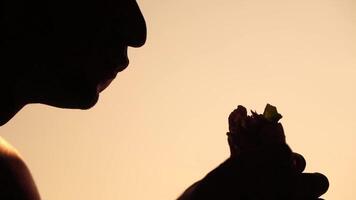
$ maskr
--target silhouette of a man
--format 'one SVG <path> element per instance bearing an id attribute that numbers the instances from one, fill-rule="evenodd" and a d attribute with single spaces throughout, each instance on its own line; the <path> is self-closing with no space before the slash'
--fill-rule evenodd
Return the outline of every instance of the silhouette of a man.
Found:
<path id="1" fill-rule="evenodd" d="M 0 106 L 0 125 L 5 124 L 20 110 L 27 104 L 40 103 L 62 108 L 89 109 L 97 102 L 100 92 L 106 88 L 119 72 L 128 66 L 127 47 L 141 47 L 146 41 L 146 27 L 144 19 L 135 0 L 94 0 L 90 1 L 78 0 L 0 0 L 0 80 L 1 91 Z M 13 148 L 1 138 L 0 143 L 0 199 L 13 200 L 39 200 L 40 196 L 28 169 L 23 161 Z M 193 191 L 186 195 L 187 198 L 194 199 Z M 208 180 L 204 182 L 214 182 L 214 180 Z"/>
<path id="2" fill-rule="evenodd" d="M 96 104 L 100 92 L 106 88 L 119 72 L 125 69 L 129 63 L 127 52 L 127 47 L 141 47 L 146 41 L 146 28 L 145 21 L 135 0 L 94 0 L 90 1 L 84 0 L 0 0 L 0 80 L 1 91 L 0 106 L 0 125 L 4 124 L 9 120 L 22 108 L 27 104 L 40 103 L 63 108 L 87 109 Z M 40 199 L 39 195 L 27 167 L 13 148 L 1 138 L 0 145 L 0 200 L 36 200 Z"/>

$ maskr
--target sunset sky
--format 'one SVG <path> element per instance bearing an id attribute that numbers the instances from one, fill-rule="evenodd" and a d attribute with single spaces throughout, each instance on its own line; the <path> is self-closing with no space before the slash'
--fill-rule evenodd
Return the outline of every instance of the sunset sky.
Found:
<path id="1" fill-rule="evenodd" d="M 225 133 L 228 129 L 227 118 L 230 112 L 240 104 L 261 113 L 267 103 L 277 106 L 279 112 L 283 115 L 282 121 L 288 142 L 293 150 L 304 155 L 307 161 L 306 172 L 323 172 L 330 180 L 330 190 L 322 197 L 328 200 L 347 200 L 356 199 L 356 89 L 356 1 L 350 0 L 223 0 L 140 0 L 139 3 L 147 22 L 148 36 L 146 45 L 139 49 L 129 49 L 130 65 L 102 94 L 97 105 L 89 111 L 59 109 L 42 105 L 29 105 L 7 124 L 0 128 L 0 134 L 20 152 L 31 170 L 44 200 L 154 200 L 173 200 L 191 184 L 199 179 L 227 158 L 229 154 Z"/>

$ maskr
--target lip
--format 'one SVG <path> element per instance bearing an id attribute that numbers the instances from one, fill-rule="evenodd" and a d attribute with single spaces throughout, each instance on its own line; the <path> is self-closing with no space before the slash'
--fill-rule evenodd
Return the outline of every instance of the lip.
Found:
<path id="1" fill-rule="evenodd" d="M 98 85 L 97 83 L 96 89 L 97 93 L 99 93 L 106 89 L 114 79 L 114 78 L 110 79 L 105 79 L 107 80 L 100 82 Z"/>
<path id="2" fill-rule="evenodd" d="M 99 93 L 106 89 L 110 84 L 116 77 L 118 73 L 124 70 L 128 67 L 129 63 L 129 60 L 127 56 L 126 55 L 124 59 L 120 59 L 121 62 L 117 64 L 114 64 L 114 67 L 110 69 L 112 70 L 107 70 L 103 77 L 99 82 L 96 87 L 97 92 Z"/>
<path id="3" fill-rule="evenodd" d="M 122 62 L 116 65 L 116 67 L 114 69 L 115 72 L 117 73 L 122 71 L 127 68 L 129 64 L 129 60 L 127 56 L 123 59 L 122 58 Z"/>

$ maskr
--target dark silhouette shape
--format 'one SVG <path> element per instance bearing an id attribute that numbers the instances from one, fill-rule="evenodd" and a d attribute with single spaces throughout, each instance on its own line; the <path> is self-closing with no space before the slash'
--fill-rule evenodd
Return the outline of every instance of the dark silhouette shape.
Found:
<path id="1" fill-rule="evenodd" d="M 10 0 L 1 0 L 0 39 L 1 50 L 0 55 L 0 83 L 2 90 L 0 105 L 0 124 L 4 124 L 25 105 L 31 103 L 41 103 L 63 108 L 72 108 L 87 109 L 93 106 L 97 101 L 99 92 L 104 89 L 115 76 L 119 72 L 126 68 L 128 64 L 127 51 L 128 46 L 139 47 L 145 43 L 146 37 L 146 28 L 144 19 L 135 0 L 95 0 L 91 1 L 79 0 L 35 0 L 31 1 L 23 0 L 16 1 Z"/>
<path id="2" fill-rule="evenodd" d="M 286 143 L 282 125 L 277 121 L 282 117 L 273 106 L 267 105 L 266 110 L 262 116 L 254 112 L 252 116 L 247 116 L 247 112 L 245 108 L 240 106 L 231 113 L 229 117 L 229 124 L 228 141 L 231 154 L 229 158 L 215 169 L 209 173 L 202 179 L 188 188 L 178 200 L 197 200 L 212 199 L 217 200 L 221 199 L 226 200 L 314 200 L 326 192 L 329 186 L 328 179 L 323 175 L 319 173 L 303 173 L 306 163 L 304 158 L 299 154 L 293 152 Z"/>
<path id="3" fill-rule="evenodd" d="M 97 102 L 99 94 L 117 74 L 128 66 L 127 47 L 141 47 L 146 41 L 146 28 L 144 19 L 135 0 L 95 0 L 91 1 L 77 0 L 1 0 L 0 5 L 0 79 L 1 92 L 0 105 L 0 125 L 6 124 L 25 105 L 33 103 L 40 103 L 62 108 L 85 109 L 91 108 Z M 248 157 L 239 156 L 238 158 L 232 157 L 210 173 L 201 181 L 191 188 L 190 199 L 236 199 L 247 192 L 251 193 L 260 192 L 254 185 L 235 182 L 247 174 L 237 174 L 251 171 L 260 175 L 262 183 L 272 177 L 265 176 L 263 169 L 244 169 L 244 163 L 249 161 Z M 13 200 L 36 200 L 40 198 L 30 173 L 25 164 L 15 151 L 0 141 L 0 199 Z M 278 178 L 289 184 L 299 184 L 301 181 L 287 175 Z M 276 155 L 283 154 L 289 151 L 287 147 L 281 149 L 269 149 L 265 151 L 277 151 Z M 312 185 L 317 176 L 305 176 L 306 181 L 301 182 Z M 298 161 L 299 169 L 303 168 L 303 163 Z M 278 166 L 271 165 L 273 170 L 279 170 Z M 263 161 L 265 157 L 257 158 L 257 161 Z M 283 188 L 284 184 L 276 186 Z M 248 179 L 241 179 L 248 183 Z M 225 183 L 226 187 L 222 187 Z"/>
<path id="4" fill-rule="evenodd" d="M 25 163 L 19 158 L 17 154 L 9 151 L 9 149 L 5 149 L 1 143 L 0 150 L 0 200 L 39 200 L 39 195 L 31 175 Z"/>
<path id="5" fill-rule="evenodd" d="M 24 106 L 31 103 L 40 103 L 63 108 L 89 109 L 97 102 L 99 94 L 115 77 L 117 73 L 125 69 L 129 63 L 127 56 L 127 47 L 141 47 L 146 41 L 146 28 L 145 21 L 135 0 L 17 0 L 0 0 L 0 84 L 1 88 L 0 109 L 0 126 L 8 121 Z M 25 164 L 15 150 L 0 141 L 0 200 L 36 200 L 40 198 L 30 173 Z"/>

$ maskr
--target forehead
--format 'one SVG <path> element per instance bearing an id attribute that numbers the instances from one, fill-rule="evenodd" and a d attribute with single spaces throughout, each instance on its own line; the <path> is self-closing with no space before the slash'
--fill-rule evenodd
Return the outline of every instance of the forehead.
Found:
<path id="1" fill-rule="evenodd" d="M 59 14 L 63 15 L 76 14 L 84 14 L 92 12 L 92 14 L 99 13 L 103 14 L 105 13 L 109 14 L 111 10 L 112 11 L 129 10 L 135 4 L 135 0 L 30 0 L 20 0 L 16 1 L 10 0 L 1 0 L 0 6 L 5 9 L 1 9 L 1 16 L 12 14 L 10 13 L 17 15 L 21 14 L 25 14 L 28 16 L 43 14 L 45 13 L 50 14 Z"/>
<path id="2" fill-rule="evenodd" d="M 11 33 L 20 32 L 36 32 L 44 28 L 47 28 L 52 25 L 61 27 L 65 27 L 77 24 L 83 25 L 87 24 L 89 26 L 96 26 L 96 24 L 102 24 L 106 22 L 113 22 L 110 20 L 115 19 L 115 23 L 119 25 L 125 22 L 136 10 L 136 2 L 133 0 L 30 0 L 21 0 L 17 1 L 9 0 L 1 0 L 2 7 L 0 15 L 1 17 L 1 24 L 5 31 L 5 32 L 10 31 Z"/>

